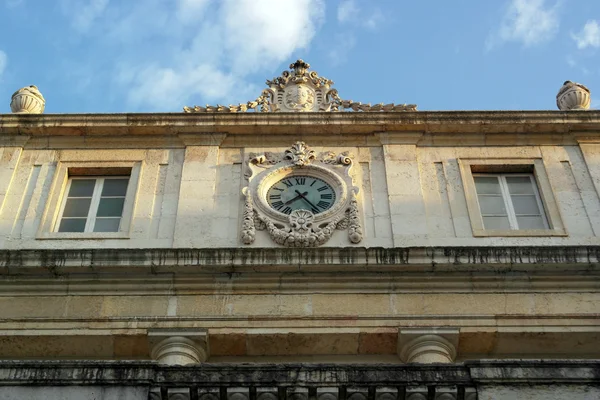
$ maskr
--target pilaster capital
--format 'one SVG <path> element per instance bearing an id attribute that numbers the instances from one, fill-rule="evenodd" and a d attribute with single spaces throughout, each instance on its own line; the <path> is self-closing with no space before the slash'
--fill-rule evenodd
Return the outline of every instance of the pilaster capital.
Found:
<path id="1" fill-rule="evenodd" d="M 208 335 L 205 330 L 191 329 L 157 329 L 148 331 L 148 338 L 151 351 L 151 358 L 157 361 L 161 364 L 170 365 L 177 365 L 196 364 L 204 362 L 208 359 L 209 352 L 208 345 Z"/>
<path id="2" fill-rule="evenodd" d="M 399 356 L 403 362 L 410 363 L 453 363 L 456 357 L 459 335 L 459 330 L 450 328 L 408 328 L 399 330 L 397 351 Z"/>

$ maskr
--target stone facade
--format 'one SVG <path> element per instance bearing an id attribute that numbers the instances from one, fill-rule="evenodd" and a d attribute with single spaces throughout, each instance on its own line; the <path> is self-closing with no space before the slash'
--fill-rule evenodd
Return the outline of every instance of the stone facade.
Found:
<path id="1" fill-rule="evenodd" d="M 336 112 L 350 105 L 329 92 L 331 82 L 316 79 L 296 64 L 287 81 L 270 81 L 272 86 L 305 85 L 290 98 L 299 109 L 303 91 L 327 87 L 314 109 L 291 113 L 272 108 L 287 95 L 273 95 L 265 113 L 191 108 L 180 114 L 56 115 L 0 114 L 0 359 L 44 362 L 7 361 L 0 366 L 0 398 L 26 398 L 254 399 L 453 400 L 532 398 L 598 399 L 599 323 L 600 279 L 600 111 L 425 112 L 409 107 L 391 111 L 369 105 L 365 112 Z M 71 179 L 123 176 L 129 178 L 119 229 L 111 232 L 58 232 Z M 533 229 L 485 229 L 474 176 L 516 174 L 531 176 L 546 225 Z M 306 221 L 277 219 L 277 213 L 257 204 L 271 187 L 269 171 L 326 180 L 337 196 L 329 213 L 316 209 Z M 272 235 L 273 230 L 320 234 L 328 228 L 328 238 L 290 247 Z M 301 188 L 288 205 L 309 195 Z"/>

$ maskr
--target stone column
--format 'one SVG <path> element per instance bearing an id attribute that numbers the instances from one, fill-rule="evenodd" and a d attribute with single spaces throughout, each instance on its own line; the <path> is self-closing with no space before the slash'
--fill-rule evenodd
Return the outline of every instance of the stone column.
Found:
<path id="1" fill-rule="evenodd" d="M 148 332 L 149 343 L 151 348 L 151 358 L 157 361 L 161 364 L 170 365 L 177 365 L 198 364 L 206 361 L 209 353 L 207 335 L 206 331 L 192 330 L 178 330 L 162 329 L 160 330 L 152 330 Z"/>
<path id="2" fill-rule="evenodd" d="M 400 329 L 398 337 L 398 355 L 405 363 L 453 363 L 456 357 L 456 349 L 458 345 L 458 329 L 430 328 L 415 328 L 413 329 Z"/>

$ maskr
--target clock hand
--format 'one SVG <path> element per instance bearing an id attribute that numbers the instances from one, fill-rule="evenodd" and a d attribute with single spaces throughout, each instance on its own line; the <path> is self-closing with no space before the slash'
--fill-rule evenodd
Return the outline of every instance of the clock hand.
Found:
<path id="1" fill-rule="evenodd" d="M 318 210 L 318 209 L 313 203 L 308 200 L 305 196 L 308 192 L 306 192 L 303 194 L 302 194 L 297 190 L 294 191 L 299 195 L 297 196 L 299 196 L 307 202 L 313 208 Z"/>
<path id="2" fill-rule="evenodd" d="M 303 195 L 309 194 L 307 193 L 309 192 L 304 192 L 304 194 L 301 194 L 297 189 L 296 192 L 297 193 L 299 194 L 295 197 L 291 199 L 284 203 L 284 205 L 288 205 L 303 197 Z"/>

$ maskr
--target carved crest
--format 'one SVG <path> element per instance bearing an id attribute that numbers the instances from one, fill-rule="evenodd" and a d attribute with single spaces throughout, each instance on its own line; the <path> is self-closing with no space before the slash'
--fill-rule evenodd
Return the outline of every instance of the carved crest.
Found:
<path id="1" fill-rule="evenodd" d="M 266 81 L 267 87 L 257 99 L 244 104 L 232 105 L 200 106 L 184 107 L 184 112 L 191 113 L 230 113 L 245 112 L 252 110 L 263 112 L 326 112 L 347 110 L 361 112 L 406 111 L 417 111 L 417 106 L 413 104 L 365 104 L 348 100 L 341 100 L 337 90 L 331 87 L 334 82 L 324 77 L 319 76 L 316 71 L 309 71 L 310 65 L 300 59 L 289 66 L 290 71 L 283 71 L 280 76 Z"/>
<path id="2" fill-rule="evenodd" d="M 303 142 L 296 142 L 280 155 L 272 153 L 250 154 L 248 161 L 249 172 L 246 176 L 250 182 L 243 190 L 245 205 L 241 236 L 242 242 L 251 245 L 255 240 L 257 231 L 266 230 L 273 241 L 281 245 L 291 247 L 310 247 L 322 245 L 332 237 L 336 230 L 347 230 L 350 243 L 359 243 L 362 239 L 362 230 L 357 199 L 358 188 L 354 186 L 349 172 L 352 166 L 352 155 L 347 152 L 340 153 L 326 152 L 318 155 Z M 266 200 L 266 194 L 273 185 L 283 179 L 294 179 L 295 176 L 299 181 L 312 179 L 332 186 L 336 194 L 325 195 L 335 203 L 329 208 L 321 210 L 317 208 L 310 210 L 301 208 L 288 211 L 287 215 L 273 208 Z M 289 204 L 304 198 L 307 204 L 311 204 L 307 198 L 310 187 L 295 191 L 298 195 L 284 203 Z M 284 194 L 277 194 L 278 199 L 285 201 Z"/>

